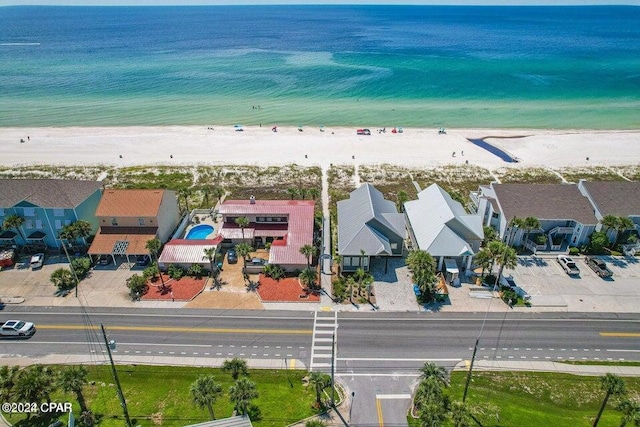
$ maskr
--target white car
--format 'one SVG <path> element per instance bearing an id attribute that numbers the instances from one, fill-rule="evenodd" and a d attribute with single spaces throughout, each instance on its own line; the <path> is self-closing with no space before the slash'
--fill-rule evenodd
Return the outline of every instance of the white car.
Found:
<path id="1" fill-rule="evenodd" d="M 580 271 L 573 259 L 567 256 L 563 255 L 558 255 L 558 261 L 562 267 L 568 275 L 579 275 Z"/>
<path id="2" fill-rule="evenodd" d="M 45 256 L 44 253 L 38 253 L 34 255 L 33 255 L 30 260 L 30 267 L 33 269 L 37 269 L 42 267 L 43 265 Z"/>
<path id="3" fill-rule="evenodd" d="M 36 331 L 35 325 L 32 323 L 19 320 L 9 320 L 4 323 L 0 328 L 0 336 L 15 337 L 20 337 L 29 336 L 33 335 Z"/>

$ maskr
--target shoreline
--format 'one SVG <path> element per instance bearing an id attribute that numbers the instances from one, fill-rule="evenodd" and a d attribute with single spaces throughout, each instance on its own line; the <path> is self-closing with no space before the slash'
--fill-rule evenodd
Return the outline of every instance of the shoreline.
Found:
<path id="1" fill-rule="evenodd" d="M 294 164 L 327 167 L 331 164 L 392 164 L 422 167 L 469 164 L 493 170 L 504 167 L 608 166 L 640 164 L 640 130 L 584 130 L 578 129 L 556 130 L 524 129 L 447 129 L 447 135 L 438 135 L 438 128 L 404 128 L 402 133 L 392 133 L 390 127 L 382 134 L 379 128 L 370 128 L 372 135 L 357 135 L 355 127 L 305 127 L 301 131 L 295 126 L 278 126 L 277 132 L 272 132 L 271 126 L 245 126 L 241 133 L 232 126 L 155 126 L 0 128 L 0 165 L 7 167 L 42 165 L 92 166 L 99 165 L 118 167 L 150 165 L 183 166 L 241 164 L 274 165 Z M 509 163 L 470 140 L 482 140 L 518 159 L 519 163 Z"/>

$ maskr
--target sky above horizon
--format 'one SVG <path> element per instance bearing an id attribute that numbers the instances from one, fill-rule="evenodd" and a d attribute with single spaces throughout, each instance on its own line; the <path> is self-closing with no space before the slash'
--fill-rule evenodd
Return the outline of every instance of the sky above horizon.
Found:
<path id="1" fill-rule="evenodd" d="M 0 0 L 0 6 L 38 5 L 111 6 L 121 5 L 134 6 L 197 5 L 262 5 L 285 4 L 371 4 L 408 5 L 533 5 L 640 5 L 640 0 L 505 0 L 401 0 L 397 1 L 391 0 Z"/>

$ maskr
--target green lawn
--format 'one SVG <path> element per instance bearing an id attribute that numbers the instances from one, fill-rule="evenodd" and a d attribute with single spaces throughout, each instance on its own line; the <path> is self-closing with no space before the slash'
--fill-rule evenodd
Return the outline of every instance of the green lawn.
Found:
<path id="1" fill-rule="evenodd" d="M 118 366 L 118 372 L 127 403 L 130 416 L 134 425 L 147 426 L 182 426 L 208 421 L 208 411 L 197 407 L 192 403 L 189 391 L 190 384 L 199 376 L 205 374 L 213 374 L 222 386 L 224 394 L 214 406 L 214 411 L 217 419 L 232 416 L 232 405 L 228 398 L 227 392 L 232 383 L 231 376 L 217 369 L 207 368 L 152 366 Z M 252 421 L 254 426 L 260 427 L 273 426 L 281 427 L 310 416 L 315 413 L 312 407 L 315 395 L 312 387 L 302 387 L 302 378 L 308 374 L 304 371 L 252 370 L 249 377 L 257 386 L 260 397 L 253 402 L 260 409 L 261 419 Z M 108 366 L 89 366 L 90 380 L 96 383 L 85 387 L 85 397 L 89 406 L 101 419 L 99 426 L 120 427 L 124 426 L 124 420 Z M 48 426 L 51 420 L 17 421 L 24 418 L 15 416 L 7 420 L 18 426 Z M 71 401 L 74 405 L 74 415 L 79 416 L 79 409 L 74 396 L 57 393 L 52 396 L 52 400 L 59 402 Z M 65 415 L 61 420 L 67 421 Z"/>
<path id="2" fill-rule="evenodd" d="M 524 372 L 476 372 L 473 376 L 466 402 L 483 412 L 478 417 L 484 426 L 504 426 L 523 427 L 556 426 L 587 427 L 591 425 L 602 401 L 603 394 L 600 390 L 600 381 L 598 377 L 550 373 Z M 452 374 L 450 387 L 447 391 L 452 400 L 461 400 L 467 372 L 456 371 Z M 599 427 L 616 427 L 620 425 L 621 414 L 614 409 L 614 399 L 611 399 L 599 423 Z M 624 378 L 631 398 L 640 399 L 640 378 Z M 409 426 L 419 426 L 419 423 L 409 417 Z"/>

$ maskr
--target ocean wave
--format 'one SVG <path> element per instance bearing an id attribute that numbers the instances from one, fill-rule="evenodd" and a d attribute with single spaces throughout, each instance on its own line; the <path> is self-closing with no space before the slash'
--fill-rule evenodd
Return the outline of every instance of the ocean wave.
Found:
<path id="1" fill-rule="evenodd" d="M 0 46 L 38 46 L 42 44 L 38 42 L 0 42 Z"/>

